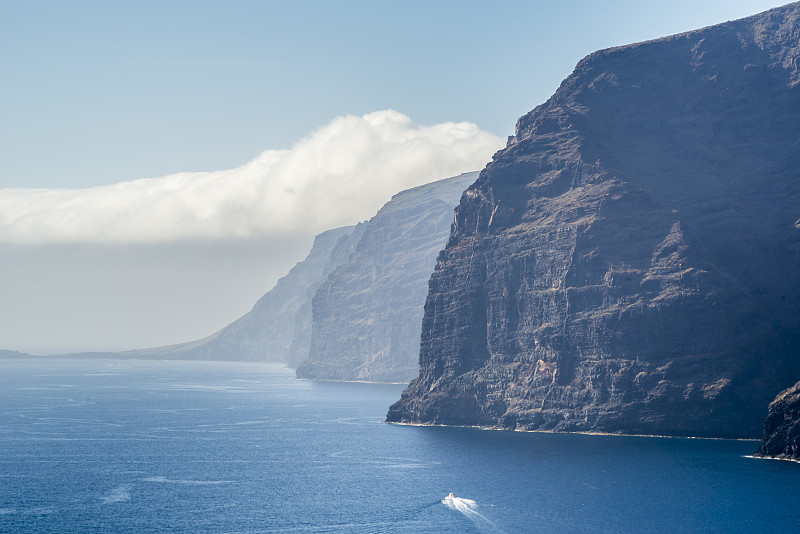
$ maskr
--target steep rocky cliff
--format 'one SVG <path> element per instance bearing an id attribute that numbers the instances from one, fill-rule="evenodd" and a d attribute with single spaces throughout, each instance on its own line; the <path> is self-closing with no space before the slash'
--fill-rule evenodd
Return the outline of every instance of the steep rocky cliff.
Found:
<path id="1" fill-rule="evenodd" d="M 317 278 L 314 278 L 313 282 L 304 287 L 305 297 L 294 315 L 294 322 L 291 342 L 288 348 L 286 363 L 289 367 L 296 368 L 308 357 L 311 345 L 312 325 L 312 304 L 313 298 L 319 287 L 337 267 L 348 261 L 364 233 L 365 223 L 358 223 L 349 234 L 341 236 L 334 247 L 329 251 L 324 267 Z"/>
<path id="2" fill-rule="evenodd" d="M 417 374 L 420 330 L 428 280 L 435 264 L 437 255 L 447 240 L 455 206 L 462 193 L 479 176 L 476 172 L 445 179 L 396 194 L 374 217 L 364 224 L 363 233 L 351 257 L 330 274 L 320 286 L 313 298 L 313 322 L 308 359 L 297 368 L 297 376 L 302 378 L 336 380 L 361 380 L 381 382 L 407 382 Z"/>
<path id="3" fill-rule="evenodd" d="M 800 382 L 797 382 L 794 386 L 780 393 L 769 406 L 767 418 L 764 423 L 764 431 L 761 444 L 755 456 L 774 458 L 800 460 Z"/>
<path id="4" fill-rule="evenodd" d="M 776 393 L 800 379 L 800 149 L 800 4 L 796 3 L 749 18 L 654 41 L 600 51 L 585 58 L 548 101 L 519 119 L 514 135 L 462 197 L 447 247 L 439 256 L 425 304 L 418 375 L 387 414 L 390 422 L 481 425 L 512 429 L 617 432 L 647 434 L 749 437 L 760 436 L 764 409 Z"/>
<path id="5" fill-rule="evenodd" d="M 317 235 L 311 250 L 305 259 L 294 266 L 287 275 L 278 280 L 274 288 L 262 296 L 248 313 L 221 330 L 201 340 L 163 347 L 122 352 L 81 354 L 74 356 L 202 360 L 258 361 L 288 363 L 296 352 L 291 349 L 294 341 L 310 336 L 311 312 L 310 300 L 319 285 L 332 270 L 349 257 L 361 233 L 361 225 L 330 230 Z"/>

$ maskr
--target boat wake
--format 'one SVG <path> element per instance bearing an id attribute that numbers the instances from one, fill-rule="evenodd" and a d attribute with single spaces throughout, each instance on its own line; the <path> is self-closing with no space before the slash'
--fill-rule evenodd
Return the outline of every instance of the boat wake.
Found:
<path id="1" fill-rule="evenodd" d="M 504 532 L 498 527 L 488 518 L 478 511 L 478 505 L 476 501 L 470 499 L 455 497 L 452 493 L 440 501 L 447 507 L 462 514 L 471 521 L 482 531 L 501 533 Z"/>
<path id="2" fill-rule="evenodd" d="M 130 495 L 131 485 L 123 485 L 115 488 L 109 493 L 100 497 L 103 504 L 109 504 L 126 502 L 131 500 L 131 493 Z"/>

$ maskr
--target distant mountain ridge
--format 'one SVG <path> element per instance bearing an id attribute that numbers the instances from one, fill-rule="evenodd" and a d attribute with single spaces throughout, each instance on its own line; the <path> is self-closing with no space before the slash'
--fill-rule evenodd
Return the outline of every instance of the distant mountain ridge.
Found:
<path id="1" fill-rule="evenodd" d="M 306 258 L 297 264 L 242 317 L 206 338 L 181 344 L 120 352 L 95 352 L 68 355 L 73 357 L 253 361 L 284 363 L 298 369 L 298 377 L 325 380 L 365 380 L 379 382 L 408 382 L 417 372 L 420 327 L 427 284 L 436 256 L 448 237 L 454 209 L 463 190 L 478 177 L 475 171 L 430 183 L 395 194 L 371 220 L 352 226 L 330 230 L 319 234 Z"/>
<path id="2" fill-rule="evenodd" d="M 387 413 L 388 422 L 471 425 L 524 430 L 588 431 L 726 437 L 759 437 L 767 404 L 780 391 L 800 379 L 800 163 L 800 3 L 795 3 L 751 17 L 662 39 L 599 51 L 582 60 L 549 100 L 518 120 L 515 134 L 461 198 L 451 236 L 431 278 L 423 322 L 419 374 Z"/>
<path id="3" fill-rule="evenodd" d="M 336 261 L 344 261 L 349 255 L 360 231 L 358 226 L 348 226 L 324 232 L 316 236 L 309 254 L 276 283 L 275 287 L 260 298 L 249 312 L 229 325 L 205 338 L 195 341 L 168 346 L 109 353 L 103 352 L 72 354 L 77 357 L 93 357 L 204 360 L 257 361 L 285 363 L 291 360 L 292 344 L 296 337 L 308 334 L 310 323 L 310 308 L 307 303 L 325 276 L 337 266 Z"/>

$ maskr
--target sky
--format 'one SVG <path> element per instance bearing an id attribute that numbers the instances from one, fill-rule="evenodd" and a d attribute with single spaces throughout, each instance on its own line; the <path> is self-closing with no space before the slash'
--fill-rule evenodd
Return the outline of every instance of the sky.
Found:
<path id="1" fill-rule="evenodd" d="M 483 166 L 512 132 L 517 118 L 547 99 L 582 57 L 598 49 L 651 39 L 734 19 L 779 6 L 781 2 L 720 0 L 658 2 L 418 1 L 119 1 L 0 1 L 0 348 L 40 353 L 82 350 L 120 350 L 176 343 L 204 337 L 245 313 L 308 249 L 316 232 L 369 218 L 394 192 Z"/>

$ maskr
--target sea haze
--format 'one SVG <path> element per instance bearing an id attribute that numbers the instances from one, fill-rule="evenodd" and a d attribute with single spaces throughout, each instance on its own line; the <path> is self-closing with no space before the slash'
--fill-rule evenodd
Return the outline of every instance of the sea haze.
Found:
<path id="1" fill-rule="evenodd" d="M 469 428 L 399 426 L 382 423 L 387 407 L 397 399 L 403 386 L 296 381 L 291 370 L 268 364 L 240 363 L 23 359 L 4 361 L 0 385 L 0 532 L 143 532 L 147 531 L 236 532 L 787 532 L 800 530 L 800 464 L 747 458 L 758 447 L 756 442 L 483 431 Z"/>

